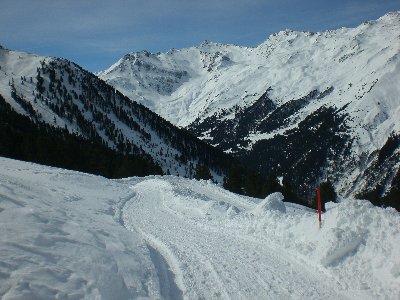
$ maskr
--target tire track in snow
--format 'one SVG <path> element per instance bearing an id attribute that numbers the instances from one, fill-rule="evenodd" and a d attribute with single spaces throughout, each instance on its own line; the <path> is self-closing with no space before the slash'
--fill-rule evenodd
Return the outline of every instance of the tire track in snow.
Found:
<path id="1" fill-rule="evenodd" d="M 163 256 L 175 277 L 170 276 L 168 280 L 173 279 L 182 292 L 183 297 L 187 299 L 286 299 L 290 298 L 303 299 L 344 299 L 343 295 L 337 293 L 329 284 L 329 278 L 315 273 L 307 267 L 266 244 L 256 240 L 250 236 L 227 228 L 212 228 L 207 222 L 207 218 L 196 222 L 177 215 L 165 206 L 165 200 L 180 196 L 173 192 L 171 184 L 161 179 L 148 179 L 132 187 L 136 194 L 131 200 L 126 202 L 122 210 L 122 218 L 126 227 L 131 230 L 139 231 L 157 254 Z"/>
<path id="2" fill-rule="evenodd" d="M 171 270 L 170 268 L 170 264 L 167 262 L 165 253 L 160 252 L 160 247 L 153 248 L 149 242 L 147 245 L 150 255 L 152 261 L 156 269 L 159 280 L 159 288 L 161 296 L 165 299 L 178 300 L 183 299 L 183 291 L 182 278 L 180 275 L 179 269 Z M 176 282 L 180 282 L 179 286 Z"/>

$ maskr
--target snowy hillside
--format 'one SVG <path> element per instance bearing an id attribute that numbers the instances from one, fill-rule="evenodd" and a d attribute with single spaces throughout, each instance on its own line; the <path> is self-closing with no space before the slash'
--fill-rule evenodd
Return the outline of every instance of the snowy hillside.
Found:
<path id="1" fill-rule="evenodd" d="M 206 42 L 196 47 L 155 54 L 144 52 L 128 54 L 107 70 L 96 74 L 126 95 L 139 101 L 175 124 L 187 128 L 197 136 L 222 149 L 245 157 L 252 166 L 261 170 L 273 169 L 276 174 L 294 177 L 295 185 L 304 184 L 313 187 L 320 178 L 330 176 L 341 192 L 347 194 L 376 189 L 382 194 L 393 188 L 393 178 L 398 176 L 400 148 L 394 151 L 392 161 L 381 162 L 384 167 L 377 166 L 377 154 L 385 144 L 392 133 L 400 134 L 400 35 L 400 12 L 392 12 L 375 21 L 368 21 L 355 28 L 344 28 L 317 33 L 286 30 L 272 35 L 263 43 L 255 48 L 250 48 Z M 309 154 L 314 149 L 293 143 L 308 136 L 322 158 L 314 166 Z M 302 167 L 296 169 L 296 164 L 304 165 L 314 173 L 307 178 L 301 178 Z M 378 171 L 389 174 L 380 180 L 371 178 L 370 174 Z M 321 120 L 332 119 L 331 124 L 318 132 Z M 289 165 L 295 172 L 281 165 L 284 160 L 290 161 Z M 265 148 L 279 150 L 266 153 Z M 321 145 L 314 139 L 322 139 Z M 281 145 L 287 145 L 286 153 Z M 306 188 L 302 188 L 303 194 L 307 194 Z"/>
<path id="2" fill-rule="evenodd" d="M 238 105 L 243 108 L 254 102 L 271 86 L 272 90 L 269 95 L 276 105 L 281 105 L 293 99 L 301 98 L 314 90 L 323 91 L 330 87 L 334 87 L 332 93 L 323 100 L 334 103 L 339 107 L 351 100 L 365 98 L 362 102 L 371 102 L 378 95 L 368 95 L 367 90 L 381 90 L 389 85 L 393 91 L 387 93 L 392 94 L 397 90 L 390 82 L 376 83 L 387 73 L 397 74 L 396 69 L 399 57 L 399 13 L 391 13 L 376 21 L 369 21 L 353 29 L 344 28 L 332 31 L 314 33 L 285 30 L 271 36 L 262 44 L 256 48 L 251 48 L 214 43 L 206 41 L 199 46 L 180 50 L 174 49 L 166 53 L 153 54 L 146 51 L 128 54 L 108 69 L 97 74 L 129 97 L 139 101 L 175 124 L 186 127 L 197 119 L 211 116 L 223 109 L 231 109 Z"/>
<path id="3" fill-rule="evenodd" d="M 222 152 L 215 149 L 184 131 L 177 128 L 143 106 L 127 98 L 100 79 L 73 63 L 59 58 L 41 57 L 36 55 L 8 50 L 0 48 L 0 93 L 16 112 L 28 116 L 36 122 L 44 122 L 83 136 L 90 140 L 107 146 L 121 153 L 137 155 L 150 158 L 160 166 L 164 172 L 176 175 L 191 177 L 197 163 L 208 165 L 212 169 L 215 180 L 220 180 L 227 158 Z"/>
<path id="4" fill-rule="evenodd" d="M 323 216 L 322 229 L 318 228 L 316 213 L 304 207 L 281 202 L 281 194 L 274 194 L 263 200 L 234 195 L 209 182 L 190 180 L 170 176 L 109 180 L 91 175 L 0 158 L 0 298 L 5 299 L 179 299 L 280 299 L 284 298 L 309 299 L 399 299 L 400 292 L 400 215 L 395 210 L 374 207 L 366 201 L 346 200 L 339 204 L 331 205 Z"/>
<path id="5" fill-rule="evenodd" d="M 240 71 L 246 64 L 255 64 L 248 55 L 255 50 L 238 46 L 218 44 L 206 41 L 199 46 L 180 50 L 174 49 L 166 53 L 153 54 L 146 51 L 128 54 L 107 70 L 96 74 L 101 78 L 117 88 L 124 94 L 140 102 L 178 126 L 187 126 L 201 115 L 207 116 L 225 107 L 229 108 L 241 101 L 240 96 L 248 88 L 247 75 L 253 70 Z M 232 91 L 233 85 L 238 82 L 242 82 L 242 86 L 236 86 Z M 265 88 L 263 84 L 261 91 Z"/>

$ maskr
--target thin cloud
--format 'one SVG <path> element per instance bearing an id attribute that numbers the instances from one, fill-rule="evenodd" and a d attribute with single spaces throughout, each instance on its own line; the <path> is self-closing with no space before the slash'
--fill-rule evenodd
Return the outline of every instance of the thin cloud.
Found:
<path id="1" fill-rule="evenodd" d="M 400 9 L 400 3 L 396 0 L 338 0 L 329 4 L 325 1 L 313 0 L 206 0 L 199 1 L 189 0 L 117 0 L 113 1 L 105 0 L 42 0 L 38 1 L 26 0 L 2 0 L 0 15 L 0 43 L 7 47 L 22 50 L 36 51 L 42 54 L 67 57 L 82 62 L 86 66 L 98 65 L 97 69 L 104 68 L 112 64 L 117 56 L 121 56 L 128 52 L 145 49 L 155 52 L 195 45 L 206 39 L 218 42 L 231 43 L 254 46 L 264 41 L 270 34 L 286 28 L 315 31 L 355 24 L 371 17 L 375 18 L 390 10 Z"/>

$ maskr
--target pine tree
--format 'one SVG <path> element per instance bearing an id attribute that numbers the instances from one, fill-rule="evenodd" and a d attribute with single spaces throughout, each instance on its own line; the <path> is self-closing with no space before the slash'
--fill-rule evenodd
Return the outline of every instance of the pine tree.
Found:
<path id="1" fill-rule="evenodd" d="M 261 197 L 262 191 L 263 182 L 263 178 L 260 174 L 253 171 L 249 171 L 251 172 L 248 172 L 245 178 L 244 189 L 246 195 L 254 197 Z"/>
<path id="2" fill-rule="evenodd" d="M 284 197 L 285 201 L 291 202 L 293 203 L 304 204 L 299 198 L 293 190 L 292 187 L 290 180 L 286 177 L 288 176 L 284 176 L 282 180 L 282 184 L 281 191 Z"/>
<path id="3" fill-rule="evenodd" d="M 266 180 L 262 188 L 262 197 L 265 197 L 275 192 L 279 192 L 281 191 L 280 186 L 276 177 L 271 175 L 269 175 Z"/>
<path id="4" fill-rule="evenodd" d="M 223 184 L 223 187 L 228 190 L 235 193 L 239 194 L 243 194 L 242 187 L 242 173 L 240 168 L 236 167 L 233 167 L 229 170 L 228 175 L 225 176 Z"/>
<path id="5" fill-rule="evenodd" d="M 329 201 L 336 202 L 337 198 L 337 195 L 331 182 L 329 181 L 326 182 L 322 182 L 320 185 L 321 197 L 326 202 L 331 202 Z"/>
<path id="6" fill-rule="evenodd" d="M 208 167 L 207 166 L 202 164 L 198 164 L 196 167 L 195 173 L 194 176 L 195 179 L 200 180 L 200 179 L 207 180 L 211 179 L 212 180 L 213 178 Z"/>

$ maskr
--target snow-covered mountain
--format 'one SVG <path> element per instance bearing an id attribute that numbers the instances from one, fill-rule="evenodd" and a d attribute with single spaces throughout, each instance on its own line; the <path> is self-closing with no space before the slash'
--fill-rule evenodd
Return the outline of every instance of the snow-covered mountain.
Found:
<path id="1" fill-rule="evenodd" d="M 192 177 L 197 162 L 209 166 L 212 170 L 215 179 L 221 181 L 221 176 L 226 165 L 228 158 L 222 151 L 218 150 L 199 140 L 184 130 L 177 128 L 147 108 L 125 97 L 118 91 L 94 75 L 75 64 L 65 59 L 45 57 L 0 48 L 0 93 L 16 112 L 28 116 L 36 122 L 45 122 L 83 136 L 91 140 L 105 145 L 122 153 L 140 155 L 148 157 L 162 167 L 164 173 Z"/>
<path id="2" fill-rule="evenodd" d="M 392 208 L 378 208 L 365 201 L 348 199 L 328 206 L 319 230 L 316 211 L 290 203 L 283 203 L 281 193 L 273 194 L 264 200 L 235 195 L 207 181 L 190 180 L 171 176 L 109 180 L 102 177 L 7 159 L 0 157 L 0 299 L 9 299 L 280 299 L 400 299 L 400 214 Z"/>
<path id="3" fill-rule="evenodd" d="M 264 171 L 269 170 L 278 175 L 289 176 L 305 196 L 321 178 L 329 177 L 344 194 L 373 191 L 381 195 L 394 188 L 400 188 L 399 179 L 400 150 L 398 146 L 388 152 L 384 151 L 390 137 L 398 145 L 400 129 L 400 12 L 393 12 L 385 15 L 377 20 L 365 22 L 355 28 L 344 28 L 315 33 L 286 30 L 272 35 L 263 43 L 255 48 L 244 47 L 207 42 L 195 47 L 154 54 L 145 51 L 126 55 L 108 69 L 97 74 L 130 98 L 135 99 L 173 123 L 186 128 L 212 145 L 245 158 L 250 165 Z"/>

